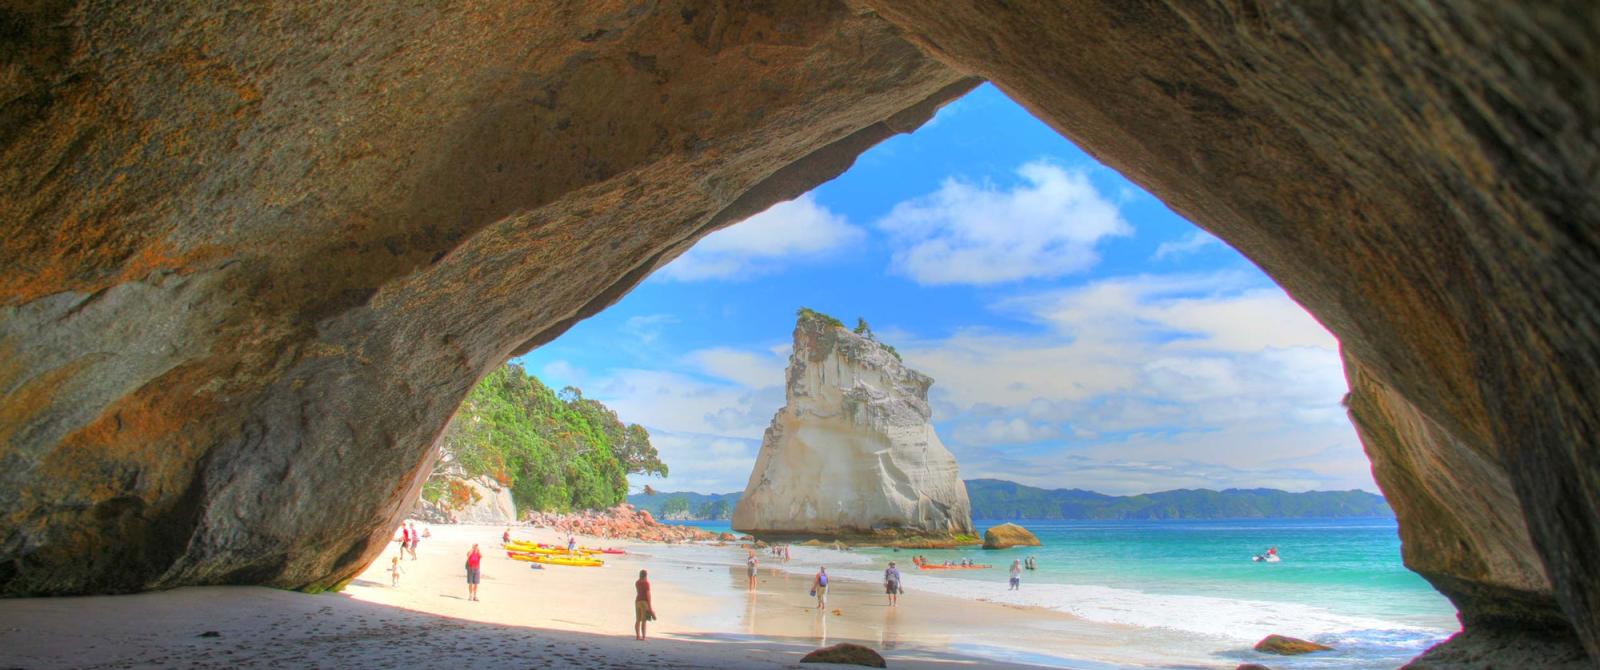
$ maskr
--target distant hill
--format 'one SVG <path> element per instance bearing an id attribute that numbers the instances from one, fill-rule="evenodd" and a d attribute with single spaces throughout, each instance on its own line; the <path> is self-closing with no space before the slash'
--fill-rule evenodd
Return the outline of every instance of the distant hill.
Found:
<path id="1" fill-rule="evenodd" d="M 1275 489 L 1183 489 L 1130 496 L 1115 496 L 1079 489 L 1043 489 L 995 479 L 965 480 L 975 519 L 1053 519 L 1114 520 L 1269 518 L 1313 518 L 1394 516 L 1383 497 L 1359 490 L 1337 491 L 1288 492 Z M 660 518 L 676 520 L 727 520 L 742 493 L 706 494 L 687 492 L 660 492 L 652 496 L 629 494 L 627 502 Z"/>
<path id="2" fill-rule="evenodd" d="M 648 510 L 658 519 L 675 520 L 725 520 L 730 518 L 735 504 L 742 495 L 742 491 L 723 494 L 704 494 L 692 492 L 658 492 L 653 495 L 633 494 L 627 495 L 627 502 L 636 508 Z"/>
<path id="3" fill-rule="evenodd" d="M 974 519 L 1082 519 L 1105 520 L 1270 518 L 1304 518 L 1393 516 L 1393 512 L 1381 496 L 1358 490 L 1340 491 L 1287 492 L 1274 489 L 1183 489 L 1130 496 L 1114 496 L 1078 489 L 1043 489 L 995 479 L 966 480 Z"/>

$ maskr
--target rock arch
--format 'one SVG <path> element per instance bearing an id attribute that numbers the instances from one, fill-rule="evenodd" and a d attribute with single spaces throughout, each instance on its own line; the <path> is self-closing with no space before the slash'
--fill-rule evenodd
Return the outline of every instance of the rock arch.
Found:
<path id="1" fill-rule="evenodd" d="M 1576 634 L 1600 658 L 1600 407 L 1600 205 L 1596 198 L 1600 55 L 1594 10 L 1584 3 L 1218 3 L 797 1 L 736 10 L 711 2 L 486 3 L 405 8 L 365 2 L 215 5 L 188 9 L 49 0 L 0 12 L 0 586 L 5 594 L 115 592 L 198 583 L 258 583 L 315 590 L 340 584 L 373 557 L 420 483 L 419 468 L 450 412 L 480 373 L 606 306 L 702 235 L 839 174 L 867 146 L 921 124 L 940 105 L 988 78 L 1051 125 L 1256 261 L 1342 340 L 1353 385 L 1349 405 L 1384 488 L 1400 512 L 1408 562 L 1456 602 L 1471 633 L 1523 630 Z"/>

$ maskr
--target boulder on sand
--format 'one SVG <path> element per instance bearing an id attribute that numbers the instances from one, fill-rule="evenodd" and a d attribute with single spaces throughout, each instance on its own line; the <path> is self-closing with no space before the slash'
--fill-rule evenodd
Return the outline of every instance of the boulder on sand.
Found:
<path id="1" fill-rule="evenodd" d="M 1332 650 L 1331 647 L 1300 639 L 1275 634 L 1271 634 L 1264 638 L 1253 647 L 1256 652 L 1284 655 L 1297 655 L 1320 651 Z"/>
<path id="2" fill-rule="evenodd" d="M 850 643 L 841 643 L 831 646 L 817 649 L 809 653 L 801 659 L 799 663 L 826 663 L 856 665 L 879 668 L 887 668 L 886 660 L 876 651 L 867 647 Z"/>
<path id="3" fill-rule="evenodd" d="M 1041 546 L 1040 542 L 1035 535 L 1021 526 L 1010 523 L 1006 523 L 987 529 L 984 534 L 983 549 L 1003 549 L 1015 546 Z"/>

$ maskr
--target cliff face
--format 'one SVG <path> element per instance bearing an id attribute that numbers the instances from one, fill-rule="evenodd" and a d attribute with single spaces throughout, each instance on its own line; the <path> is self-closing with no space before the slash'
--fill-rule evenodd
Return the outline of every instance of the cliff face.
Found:
<path id="1" fill-rule="evenodd" d="M 0 587 L 7 594 L 115 592 L 193 584 L 243 583 L 315 590 L 338 585 L 376 557 L 419 494 L 431 446 L 474 382 L 515 353 L 539 345 L 607 306 L 702 236 L 834 177 L 870 145 L 917 126 L 976 81 L 924 57 L 889 24 L 830 1 L 781 2 L 742 12 L 698 2 L 489 2 L 410 5 L 341 1 L 296 3 L 218 2 L 176 10 L 159 3 L 42 2 L 0 7 L 0 364 Z"/>
<path id="2" fill-rule="evenodd" d="M 48 0 L 0 7 L 0 449 L 0 593 L 110 592 L 220 582 L 320 589 L 352 576 L 383 547 L 420 485 L 430 446 L 474 380 L 512 354 L 541 344 L 613 302 L 699 237 L 831 178 L 874 142 L 917 125 L 938 105 L 987 77 L 1053 127 L 1255 261 L 1332 331 L 1395 412 L 1351 403 L 1391 498 L 1431 497 L 1435 512 L 1396 511 L 1409 542 L 1426 542 L 1423 526 L 1457 508 L 1464 533 L 1480 522 L 1499 528 L 1493 542 L 1439 543 L 1422 569 L 1457 598 L 1470 631 L 1518 636 L 1488 600 L 1458 594 L 1507 586 L 1600 649 L 1600 448 L 1600 201 L 1593 183 L 1600 160 L 1600 29 L 1589 1 L 1443 3 L 1165 2 L 802 1 L 744 5 L 616 0 L 407 5 L 359 0 L 297 3 L 215 2 L 174 11 L 165 4 Z M 1435 470 L 1470 452 L 1490 474 L 1434 483 Z M 1415 415 L 1430 439 L 1384 439 L 1384 423 Z M 1472 501 L 1516 501 L 1490 514 Z M 1421 478 L 1387 478 L 1388 462 Z"/>
<path id="3" fill-rule="evenodd" d="M 934 380 L 904 366 L 892 350 L 870 338 L 850 332 L 822 315 L 804 312 L 795 327 L 793 349 L 787 372 L 786 402 L 767 429 L 753 472 L 732 517 L 733 529 L 754 534 L 824 536 L 900 535 L 946 537 L 956 534 L 971 535 L 970 503 L 954 459 L 934 433 L 926 394 Z"/>

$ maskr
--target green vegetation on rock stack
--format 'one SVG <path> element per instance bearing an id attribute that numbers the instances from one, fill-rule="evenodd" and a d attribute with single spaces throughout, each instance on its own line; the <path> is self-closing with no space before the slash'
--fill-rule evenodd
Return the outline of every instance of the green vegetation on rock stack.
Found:
<path id="1" fill-rule="evenodd" d="M 667 466 L 661 462 L 643 426 L 622 424 L 616 413 L 597 401 L 584 398 L 580 390 L 570 386 L 557 393 L 516 365 L 507 365 L 489 374 L 475 386 L 447 428 L 442 447 L 450 462 L 440 465 L 458 467 L 468 477 L 488 476 L 509 487 L 518 510 L 560 511 L 608 508 L 625 500 L 628 488 L 627 475 L 636 473 L 667 474 Z M 424 497 L 435 500 L 449 492 L 447 480 L 438 469 L 424 490 Z"/>

